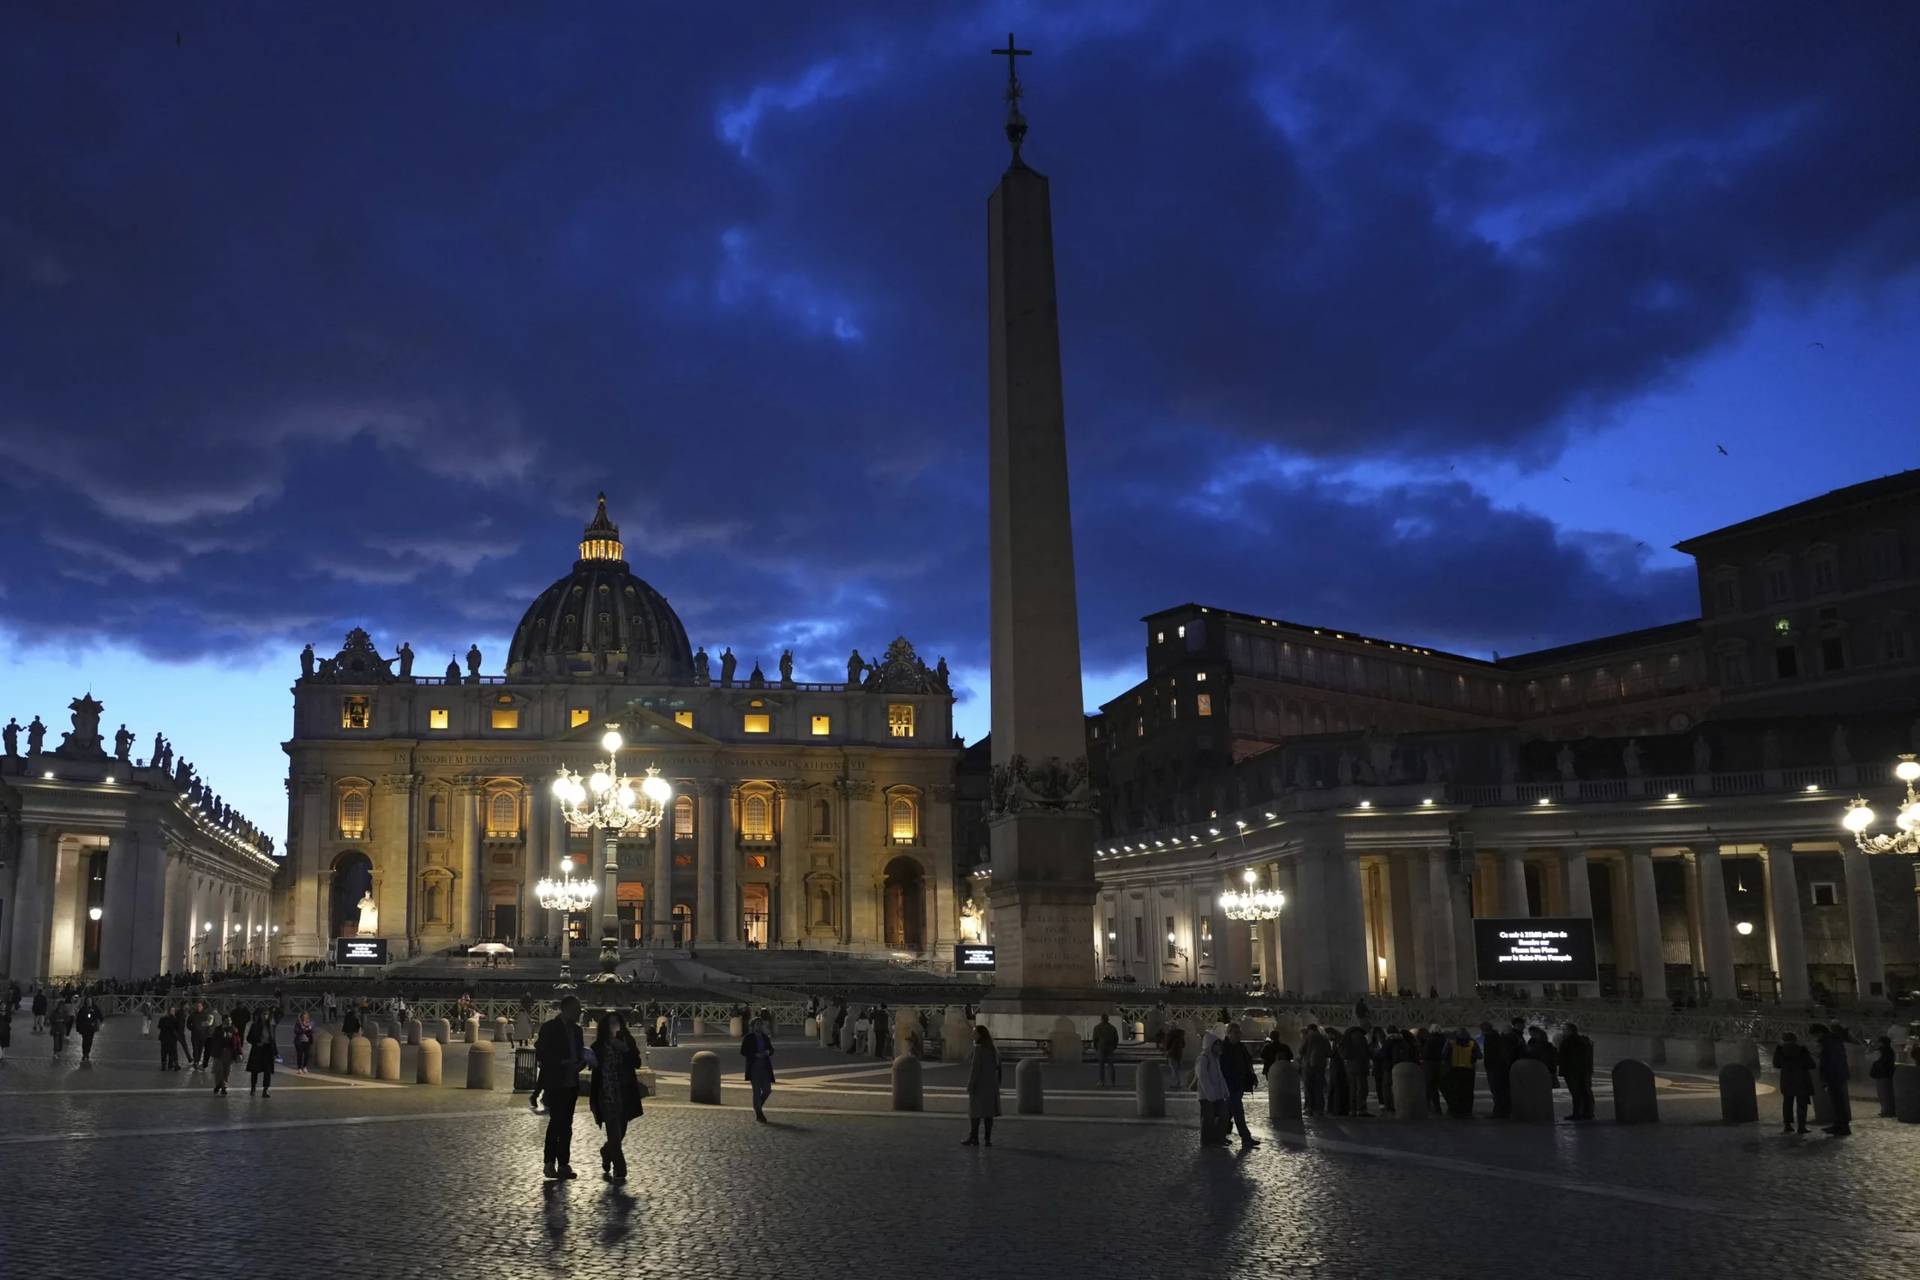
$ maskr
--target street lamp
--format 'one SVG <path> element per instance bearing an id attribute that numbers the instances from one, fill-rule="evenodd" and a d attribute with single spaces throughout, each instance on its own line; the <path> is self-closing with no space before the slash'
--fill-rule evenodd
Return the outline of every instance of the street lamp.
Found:
<path id="1" fill-rule="evenodd" d="M 564 856 L 561 861 L 561 875 L 560 879 L 543 878 L 536 884 L 536 896 L 543 909 L 562 912 L 560 987 L 572 986 L 570 966 L 570 928 L 566 918 L 591 906 L 598 888 L 591 879 L 574 879 L 571 875 L 572 859 Z"/>
<path id="2" fill-rule="evenodd" d="M 1892 853 L 1908 855 L 1920 853 L 1920 795 L 1916 795 L 1915 782 L 1920 780 L 1920 761 L 1912 754 L 1901 754 L 1893 770 L 1895 777 L 1905 784 L 1905 798 L 1894 818 L 1895 831 L 1890 833 L 1868 834 L 1877 817 L 1866 800 L 1857 795 L 1844 812 L 1841 824 L 1854 835 L 1859 850 L 1868 854 Z"/>
<path id="3" fill-rule="evenodd" d="M 583 781 L 580 775 L 561 765 L 552 784 L 552 792 L 568 825 L 601 832 L 604 836 L 605 901 L 613 902 L 618 884 L 617 838 L 623 834 L 642 834 L 659 826 L 672 795 L 672 788 L 652 765 L 636 787 L 634 779 L 621 777 L 616 758 L 624 743 L 617 724 L 609 724 L 600 744 L 609 756 L 604 763 L 596 763 L 590 776 Z M 664 892 L 667 886 L 658 886 L 655 892 Z"/>
<path id="4" fill-rule="evenodd" d="M 1258 873 L 1252 868 L 1247 868 L 1243 875 L 1245 890 L 1229 890 L 1221 894 L 1219 900 L 1223 914 L 1230 920 L 1246 922 L 1259 922 L 1277 919 L 1285 905 L 1285 894 L 1277 890 L 1256 888 Z"/>

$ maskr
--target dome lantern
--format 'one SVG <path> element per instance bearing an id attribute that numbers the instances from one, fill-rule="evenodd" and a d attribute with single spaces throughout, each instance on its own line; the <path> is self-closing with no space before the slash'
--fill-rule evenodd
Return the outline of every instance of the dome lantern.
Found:
<path id="1" fill-rule="evenodd" d="M 607 561 L 620 562 L 624 560 L 623 548 L 618 527 L 608 516 L 606 496 L 603 491 L 598 494 L 596 514 L 585 528 L 579 546 L 581 561 Z"/>

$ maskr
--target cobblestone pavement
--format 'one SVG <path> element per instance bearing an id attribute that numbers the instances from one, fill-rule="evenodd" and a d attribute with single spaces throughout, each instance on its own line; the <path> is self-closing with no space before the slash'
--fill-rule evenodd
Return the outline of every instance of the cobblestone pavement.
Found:
<path id="1" fill-rule="evenodd" d="M 548 1277 L 613 1270 L 622 1276 L 813 1278 L 895 1267 L 917 1277 L 1047 1277 L 1081 1274 L 1484 1277 L 1491 1256 L 1565 1277 L 1841 1271 L 1852 1277 L 1910 1276 L 1920 1241 L 1920 1127 L 1861 1117 L 1851 1140 L 1781 1138 L 1770 1125 L 1722 1127 L 1711 1094 L 1667 1093 L 1661 1126 L 1516 1126 L 1498 1122 L 1326 1120 L 1290 1135 L 1254 1120 L 1266 1144 L 1252 1152 L 1200 1150 L 1184 1099 L 1168 1122 L 1133 1121 L 1121 1099 L 1090 1099 L 1105 1116 L 1014 1116 L 1011 1095 L 992 1150 L 960 1148 L 965 1125 L 951 1112 L 894 1116 L 874 1097 L 807 1086 L 804 1047 L 782 1046 L 796 1080 L 775 1091 L 773 1125 L 758 1125 L 730 1089 L 724 1107 L 691 1107 L 662 1054 L 664 1089 L 628 1136 L 631 1181 L 613 1188 L 597 1179 L 597 1132 L 583 1107 L 574 1133 L 579 1182 L 545 1185 L 539 1178 L 540 1121 L 509 1095 L 279 1075 L 272 1099 L 211 1095 L 202 1076 L 163 1076 L 149 1064 L 149 1043 L 103 1034 L 92 1068 L 50 1061 L 44 1038 L 19 1033 L 0 1075 L 0 1274 L 39 1277 L 247 1276 L 293 1268 L 303 1275 Z"/>

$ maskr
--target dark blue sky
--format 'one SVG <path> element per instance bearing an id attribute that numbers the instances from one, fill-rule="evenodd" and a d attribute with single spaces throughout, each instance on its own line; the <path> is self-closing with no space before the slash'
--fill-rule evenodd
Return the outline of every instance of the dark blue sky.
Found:
<path id="1" fill-rule="evenodd" d="M 829 676 L 902 631 L 961 675 L 970 737 L 986 715 L 984 202 L 1006 160 L 996 45 L 1012 25 L 1027 48 L 1028 160 L 1052 177 L 1089 697 L 1108 696 L 1139 670 L 1138 615 L 1188 598 L 1464 650 L 1513 652 L 1689 615 L 1693 584 L 1672 540 L 1915 462 L 1920 302 L 1920 11 L 1905 5 L 1236 6 L 1056 5 L 567 6 L 503 5 L 177 5 L 16 7 L 0 18 L 0 608 L 0 714 L 56 713 L 77 681 L 169 726 L 190 755 L 230 754 L 234 785 L 274 827 L 294 651 L 365 623 L 385 648 L 409 638 L 430 669 L 478 639 L 494 671 L 524 604 L 568 566 L 595 489 L 606 489 L 636 568 L 674 602 L 695 642 Z"/>

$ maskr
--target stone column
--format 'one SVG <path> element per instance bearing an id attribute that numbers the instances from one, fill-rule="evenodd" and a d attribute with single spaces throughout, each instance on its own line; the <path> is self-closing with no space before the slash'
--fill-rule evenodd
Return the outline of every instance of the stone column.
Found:
<path id="1" fill-rule="evenodd" d="M 1629 871 L 1632 883 L 1635 955 L 1642 986 L 1642 1001 L 1652 1004 L 1665 1004 L 1667 1000 L 1659 915 L 1651 849 L 1643 847 L 1629 851 Z"/>
<path id="2" fill-rule="evenodd" d="M 139 868 L 140 841 L 134 833 L 122 830 L 110 836 L 106 860 L 106 882 L 102 908 L 99 972 L 102 977 L 126 979 L 134 976 L 132 968 L 136 894 Z"/>
<path id="3" fill-rule="evenodd" d="M 1444 997 L 1458 996 L 1471 982 L 1462 975 L 1454 942 L 1456 935 L 1451 867 L 1453 852 L 1450 848 L 1435 848 L 1428 851 L 1426 871 L 1429 945 L 1431 959 L 1428 974 L 1428 983 Z"/>
<path id="4" fill-rule="evenodd" d="M 476 937 L 481 897 L 481 848 L 483 796 L 478 786 L 470 783 L 456 788 L 453 794 L 458 804 L 462 823 L 457 898 L 450 913 L 455 940 Z"/>
<path id="5" fill-rule="evenodd" d="M 653 832 L 653 865 L 651 883 L 648 888 L 649 912 L 652 921 L 651 938 L 655 947 L 669 947 L 672 941 L 672 885 L 673 805 L 670 801 L 660 823 Z"/>
<path id="6" fill-rule="evenodd" d="M 561 806 L 547 789 L 545 815 L 547 833 L 546 844 L 546 861 L 534 868 L 534 878 L 559 878 L 561 858 L 568 856 L 570 845 L 570 836 Z M 546 910 L 544 936 L 556 943 L 567 924 L 561 912 Z"/>
<path id="7" fill-rule="evenodd" d="M 774 879 L 774 917 L 777 922 L 770 945 L 791 945 L 802 936 L 803 882 L 806 855 L 806 835 L 797 783 L 783 783 L 778 785 L 778 853 Z"/>
<path id="8" fill-rule="evenodd" d="M 26 824 L 20 830 L 20 862 L 15 879 L 12 900 L 6 907 L 12 918 L 11 951 L 8 975 L 23 983 L 48 975 L 49 928 L 50 924 L 49 897 L 54 880 L 51 863 L 58 841 L 57 834 L 44 825 Z"/>
<path id="9" fill-rule="evenodd" d="M 1779 993 L 1782 1003 L 1806 1004 L 1810 996 L 1805 941 L 1801 919 L 1799 890 L 1792 847 L 1787 841 L 1771 841 L 1766 844 L 1766 873 L 1770 907 L 1769 918 L 1774 966 L 1779 978 Z"/>
<path id="10" fill-rule="evenodd" d="M 135 979 L 148 977 L 165 970 L 168 879 L 169 869 L 159 831 L 150 827 L 134 835 L 137 860 L 128 974 Z M 266 903 L 260 903 L 256 918 L 262 923 L 269 923 L 270 912 Z M 264 946 L 270 935 L 263 935 L 261 941 Z"/>
<path id="11" fill-rule="evenodd" d="M 525 847 L 525 859 L 520 878 L 518 901 L 519 930 L 522 937 L 534 937 L 544 932 L 551 936 L 551 931 L 536 926 L 534 915 L 539 908 L 532 889 L 539 879 L 554 874 L 550 867 L 554 861 L 549 846 L 550 828 L 546 810 L 554 805 L 549 787 L 539 785 L 537 779 L 528 779 L 528 808 Z M 414 891 L 410 888 L 409 895 L 410 901 Z M 417 873 L 409 879 L 417 880 Z"/>
<path id="12" fill-rule="evenodd" d="M 1717 843 L 1704 842 L 1693 849 L 1696 894 L 1700 918 L 1700 943 L 1711 999 L 1716 1002 L 1731 1000 L 1736 996 L 1733 938 L 1729 920 L 1721 855 Z"/>
<path id="13" fill-rule="evenodd" d="M 1884 995 L 1885 968 L 1869 857 L 1854 846 L 1841 848 L 1857 994 L 1863 1000 L 1876 999 Z"/>
<path id="14" fill-rule="evenodd" d="M 1302 996 L 1308 990 L 1304 946 L 1305 917 L 1303 909 L 1302 884 L 1299 870 L 1300 860 L 1296 858 L 1281 864 L 1275 870 L 1274 883 L 1286 897 L 1286 904 L 1275 924 L 1280 973 L 1284 984 L 1280 989 Z M 1131 948 L 1131 937 L 1123 933 L 1122 948 Z M 1122 930 L 1128 927 L 1125 921 L 1129 917 L 1123 914 Z M 1128 950 L 1129 964 L 1136 963 Z M 1130 909 L 1136 912 L 1141 909 L 1136 906 Z"/>
<path id="15" fill-rule="evenodd" d="M 1565 910 L 1569 917 L 1593 919 L 1593 909 L 1588 858 L 1584 849 L 1567 849 L 1564 854 Z M 1597 994 L 1597 983 L 1581 983 L 1576 986 L 1580 997 L 1591 997 Z M 1595 942 L 1597 955 L 1597 935 Z"/>
<path id="16" fill-rule="evenodd" d="M 739 852 L 736 834 L 737 787 L 729 783 L 720 798 L 719 869 L 719 890 L 716 904 L 717 940 L 722 945 L 738 943 L 740 936 L 740 906 L 737 882 Z"/>
<path id="17" fill-rule="evenodd" d="M 719 859 L 719 823 L 717 810 L 723 784 L 710 780 L 698 782 L 696 823 L 697 855 L 697 880 L 695 894 L 695 941 L 700 944 L 712 943 L 716 937 L 715 887 L 717 863 Z"/>
<path id="18" fill-rule="evenodd" d="M 844 784 L 846 801 L 840 877 L 841 883 L 841 942 L 848 947 L 860 943 L 871 945 L 879 941 L 879 927 L 871 913 L 871 895 L 867 887 L 879 840 L 875 830 L 875 788 L 871 782 L 848 779 Z"/>
<path id="19" fill-rule="evenodd" d="M 1510 918 L 1527 918 L 1532 916 L 1526 882 L 1526 860 L 1522 853 L 1515 851 L 1505 851 L 1502 856 L 1502 914 Z"/>
<path id="20" fill-rule="evenodd" d="M 373 861 L 381 873 L 376 899 L 381 934 L 390 940 L 390 955 L 403 956 L 407 954 L 406 940 L 416 932 L 411 912 L 412 900 L 411 886 L 415 878 L 414 801 L 414 777 L 408 774 L 390 774 L 380 778 L 380 798 L 386 800 L 384 820 L 377 825 Z M 479 920 L 475 921 L 475 937 L 481 933 Z"/>

